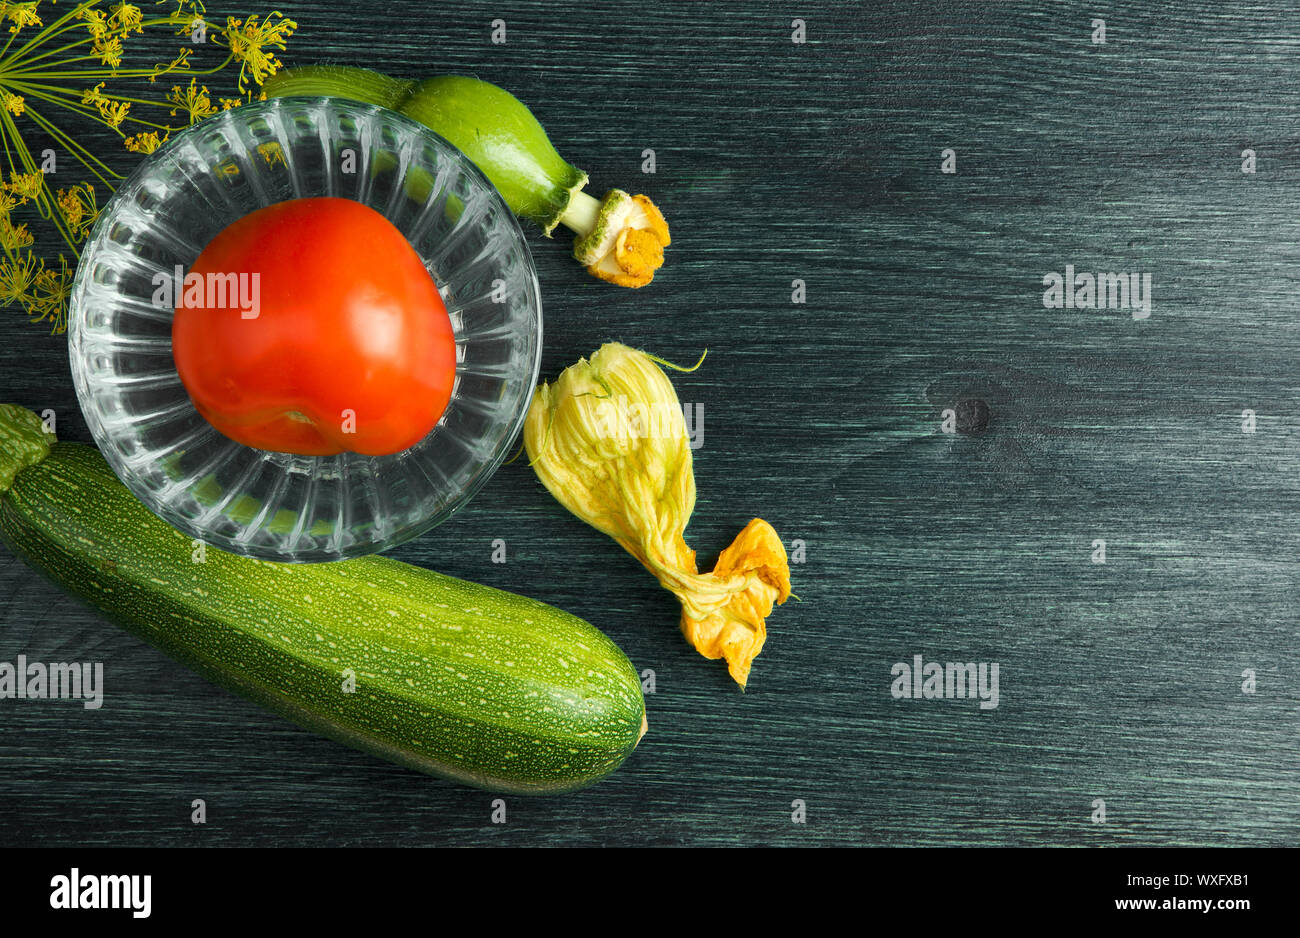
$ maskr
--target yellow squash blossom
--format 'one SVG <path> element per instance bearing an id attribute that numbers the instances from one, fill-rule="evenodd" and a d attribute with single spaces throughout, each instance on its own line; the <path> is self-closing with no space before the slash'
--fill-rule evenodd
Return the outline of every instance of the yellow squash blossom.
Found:
<path id="1" fill-rule="evenodd" d="M 607 343 L 591 356 L 566 369 L 554 383 L 537 388 L 525 422 L 525 444 L 533 467 L 546 488 L 575 515 L 612 538 L 636 558 L 682 603 L 681 629 L 689 641 L 706 658 L 726 660 L 731 677 L 744 688 L 753 660 L 764 647 L 767 615 L 790 596 L 790 575 L 785 549 L 775 530 L 761 518 L 752 520 L 719 559 L 712 572 L 698 573 L 695 553 L 683 539 L 696 499 L 691 449 L 680 402 L 670 381 L 649 355 L 618 343 Z"/>

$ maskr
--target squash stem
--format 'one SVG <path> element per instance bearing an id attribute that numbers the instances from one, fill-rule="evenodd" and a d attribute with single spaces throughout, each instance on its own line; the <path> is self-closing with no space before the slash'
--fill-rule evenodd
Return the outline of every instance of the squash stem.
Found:
<path id="1" fill-rule="evenodd" d="M 601 201 L 579 188 L 571 193 L 569 204 L 559 218 L 559 223 L 570 229 L 580 238 L 585 237 L 594 230 L 601 208 Z"/>
<path id="2" fill-rule="evenodd" d="M 53 432 L 48 429 L 41 417 L 30 410 L 16 405 L 2 404 L 0 408 L 0 496 L 9 491 L 16 475 L 23 469 L 41 462 L 49 453 L 50 445 L 56 440 Z"/>

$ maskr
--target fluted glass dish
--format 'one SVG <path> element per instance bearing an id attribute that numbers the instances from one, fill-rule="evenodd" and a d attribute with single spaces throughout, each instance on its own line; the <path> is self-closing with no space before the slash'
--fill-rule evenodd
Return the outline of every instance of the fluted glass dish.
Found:
<path id="1" fill-rule="evenodd" d="M 469 160 L 434 132 L 393 111 L 336 98 L 283 98 L 233 109 L 196 123 L 146 159 L 109 200 L 86 242 L 72 291 L 68 331 L 72 373 L 82 410 L 99 448 L 122 481 L 157 514 L 193 539 L 235 553 L 278 561 L 325 561 L 366 554 L 396 545 L 435 527 L 463 506 L 501 464 L 522 424 L 538 374 L 541 344 L 541 303 L 533 263 L 517 221 L 495 189 Z M 261 451 L 236 443 L 215 430 L 195 409 L 176 371 L 171 348 L 172 309 L 154 306 L 155 275 L 189 268 L 212 237 L 245 214 L 283 200 L 320 196 L 346 197 L 372 207 L 391 221 L 413 246 L 440 288 L 456 335 L 457 369 L 450 404 L 426 439 L 400 454 L 378 457 L 349 454 L 315 457 Z"/>

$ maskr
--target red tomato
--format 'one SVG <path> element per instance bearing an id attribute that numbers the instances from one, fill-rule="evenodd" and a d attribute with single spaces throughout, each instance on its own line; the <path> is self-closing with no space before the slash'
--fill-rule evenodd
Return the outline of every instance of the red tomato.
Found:
<path id="1" fill-rule="evenodd" d="M 180 377 L 199 413 L 224 435 L 255 449 L 324 456 L 349 451 L 370 455 L 394 454 L 415 445 L 433 429 L 450 400 L 457 355 L 452 326 L 436 286 L 414 249 L 389 221 L 368 206 L 342 198 L 310 198 L 282 202 L 251 213 L 228 226 L 207 245 L 185 278 L 185 290 L 177 294 L 172 333 L 174 358 Z"/>

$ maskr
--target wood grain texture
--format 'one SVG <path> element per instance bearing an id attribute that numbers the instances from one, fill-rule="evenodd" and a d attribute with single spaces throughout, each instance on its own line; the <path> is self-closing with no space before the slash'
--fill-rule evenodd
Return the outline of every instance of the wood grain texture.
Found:
<path id="1" fill-rule="evenodd" d="M 95 713 L 68 702 L 0 701 L 0 838 L 11 844 L 1063 844 L 1294 844 L 1300 834 L 1300 703 L 1296 663 L 1300 481 L 1300 319 L 1296 315 L 1300 14 L 1280 0 L 1222 7 L 1208 2 L 1140 10 L 1113 4 L 640 4 L 468 3 L 280 4 L 302 26 L 285 60 L 368 64 L 401 75 L 471 72 L 517 92 L 597 188 L 618 185 L 651 194 L 673 225 L 667 266 L 649 289 L 622 292 L 589 279 L 557 244 L 530 237 L 544 292 L 547 377 L 613 338 L 683 361 L 711 349 L 702 371 L 673 377 L 683 401 L 704 404 L 705 440 L 695 459 L 700 498 L 688 538 L 706 563 L 755 514 L 807 549 L 793 576 L 799 599 L 776 611 L 746 695 L 677 634 L 675 601 L 614 545 L 563 512 L 520 461 L 501 470 L 462 515 L 394 556 L 553 603 L 598 625 L 657 678 L 648 735 L 621 771 L 593 789 L 555 800 L 510 799 L 507 825 L 489 823 L 491 795 L 416 775 L 310 735 L 208 685 L 0 556 L 0 659 L 103 660 L 107 702 Z M 0 322 L 0 398 L 57 411 L 64 438 L 88 440 L 71 388 L 64 346 L 10 311 Z M 999 662 L 1001 705 L 986 712 L 971 701 L 893 700 L 890 666 L 913 658 Z M 1153 314 L 1043 308 L 1042 276 L 1065 268 L 1151 272 Z M 189 823 L 191 799 L 207 800 L 208 824 Z M 508 43 L 491 45 L 488 23 L 506 19 Z M 1092 18 L 1107 19 L 1107 44 L 1089 42 Z M 960 433 L 940 432 L 943 409 L 958 410 Z M 789 41 L 793 16 L 807 20 L 808 43 Z M 957 174 L 938 171 L 944 147 L 957 150 Z M 507 540 L 508 563 L 491 564 L 492 539 Z M 1258 151 L 1258 173 L 1240 172 L 1245 147 Z M 1090 562 L 1094 538 L 1107 540 L 1107 564 Z M 639 171 L 645 147 L 656 150 L 657 174 Z M 806 281 L 808 303 L 791 304 L 793 279 Z M 1241 410 L 1258 412 L 1257 433 L 1242 433 Z M 792 800 L 807 802 L 807 824 L 791 823 Z M 1241 692 L 1243 670 L 1258 673 L 1257 693 Z M 1107 823 L 1091 823 L 1096 798 L 1107 802 Z"/>

